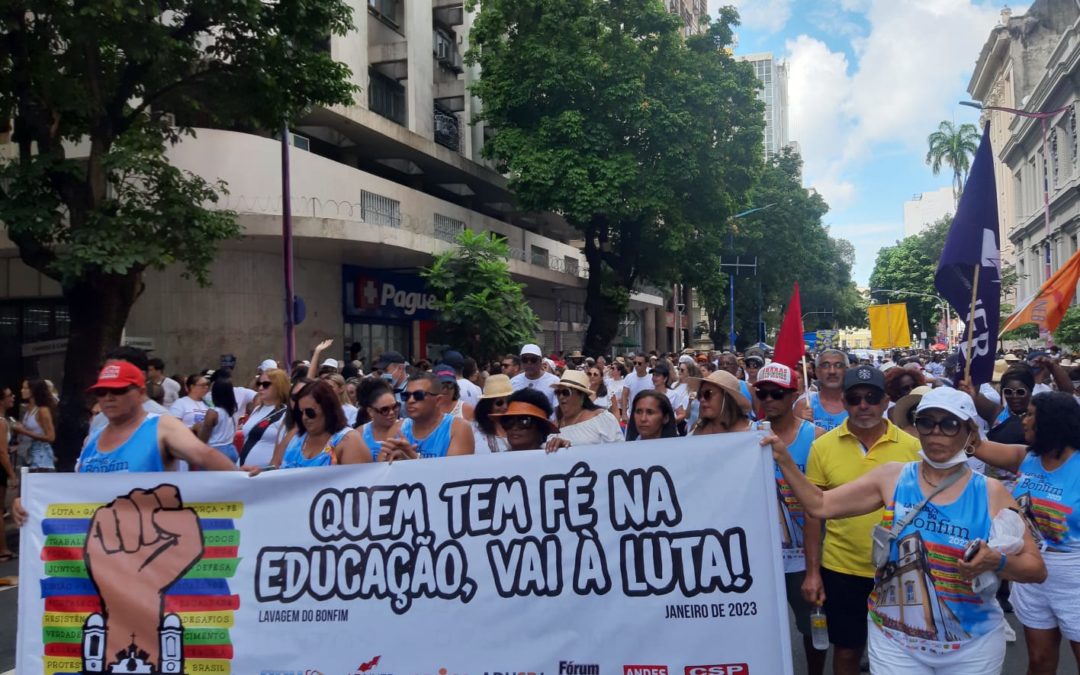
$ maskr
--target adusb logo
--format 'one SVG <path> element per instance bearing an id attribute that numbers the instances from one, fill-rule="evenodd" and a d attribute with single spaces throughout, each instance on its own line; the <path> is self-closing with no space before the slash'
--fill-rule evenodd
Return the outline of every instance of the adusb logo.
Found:
<path id="1" fill-rule="evenodd" d="M 688 666 L 684 669 L 684 675 L 748 675 L 750 671 L 747 663 L 729 663 L 725 664 Z"/>

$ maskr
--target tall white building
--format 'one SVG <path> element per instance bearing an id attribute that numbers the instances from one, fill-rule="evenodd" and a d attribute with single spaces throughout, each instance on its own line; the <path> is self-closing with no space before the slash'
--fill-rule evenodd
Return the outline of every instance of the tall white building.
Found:
<path id="1" fill-rule="evenodd" d="M 913 199 L 904 202 L 903 207 L 904 237 L 916 235 L 940 219 L 955 213 L 955 204 L 953 192 L 951 186 L 933 191 L 914 195 Z"/>
<path id="2" fill-rule="evenodd" d="M 770 157 L 789 144 L 788 127 L 788 68 L 786 63 L 776 60 L 772 53 L 757 53 L 736 58 L 751 63 L 761 85 L 758 91 L 759 97 L 765 104 L 765 119 L 764 144 L 766 158 Z"/>
<path id="3" fill-rule="evenodd" d="M 668 9 L 671 13 L 679 15 L 683 21 L 683 27 L 682 31 L 684 36 L 688 37 L 702 32 L 701 18 L 707 14 L 707 0 L 667 0 Z"/>

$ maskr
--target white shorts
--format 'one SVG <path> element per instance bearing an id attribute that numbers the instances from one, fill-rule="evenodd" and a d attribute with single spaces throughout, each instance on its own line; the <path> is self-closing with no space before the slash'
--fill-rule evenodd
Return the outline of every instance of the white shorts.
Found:
<path id="1" fill-rule="evenodd" d="M 1017 617 L 1025 627 L 1035 629 L 1050 629 L 1059 628 L 1065 638 L 1074 642 L 1080 642 L 1080 605 L 1076 600 L 1080 593 L 1080 553 L 1059 553 L 1045 552 L 1043 557 L 1047 570 L 1047 579 L 1041 584 L 1010 583 L 1010 599 Z"/>
<path id="2" fill-rule="evenodd" d="M 907 649 L 889 637 L 870 620 L 868 628 L 868 649 L 871 674 L 876 675 L 993 675 L 1001 673 L 1006 651 L 1003 619 L 1001 624 L 989 633 L 965 643 L 959 650 L 945 654 L 935 654 Z"/>

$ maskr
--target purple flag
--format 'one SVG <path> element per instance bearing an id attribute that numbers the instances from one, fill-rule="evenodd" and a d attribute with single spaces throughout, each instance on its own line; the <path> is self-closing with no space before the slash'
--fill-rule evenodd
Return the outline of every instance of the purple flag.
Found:
<path id="1" fill-rule="evenodd" d="M 1000 314 L 1000 255 L 995 180 L 991 145 L 987 123 L 943 250 L 935 277 L 935 287 L 954 309 L 966 326 L 972 328 L 971 377 L 974 385 L 978 386 L 992 379 Z M 974 272 L 978 265 L 980 269 L 974 317 L 970 316 Z M 960 374 L 964 371 L 968 334 L 965 327 L 960 346 Z"/>

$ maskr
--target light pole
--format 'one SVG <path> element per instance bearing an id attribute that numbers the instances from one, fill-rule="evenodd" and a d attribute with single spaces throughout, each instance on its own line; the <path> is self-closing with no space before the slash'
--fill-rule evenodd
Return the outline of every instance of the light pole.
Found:
<path id="1" fill-rule="evenodd" d="M 1052 169 L 1050 160 L 1048 156 L 1048 120 L 1061 113 L 1069 110 L 1072 106 L 1064 106 L 1054 110 L 1042 112 L 1033 112 L 998 106 L 985 106 L 977 102 L 960 102 L 960 105 L 975 108 L 979 110 L 998 111 L 1022 117 L 1037 119 L 1040 123 L 1042 138 L 1042 152 L 1043 163 L 1046 168 L 1046 174 L 1050 173 Z M 1052 274 L 1051 247 L 1051 230 L 1049 200 L 1049 190 L 1050 176 L 1044 174 L 1043 187 L 1044 221 L 1046 233 L 1046 239 L 1044 243 L 1044 265 L 1047 280 Z"/>
<path id="2" fill-rule="evenodd" d="M 948 302 L 939 296 L 925 293 L 904 290 L 886 289 L 870 289 L 871 296 L 875 293 L 883 293 L 909 295 L 931 298 L 935 300 L 943 306 L 946 323 L 946 337 L 948 345 L 952 346 L 951 316 Z"/>
<path id="3" fill-rule="evenodd" d="M 752 264 L 740 264 L 737 259 L 735 263 L 721 264 L 721 269 L 726 266 L 730 268 L 729 275 L 729 325 L 731 349 L 734 353 L 736 346 L 734 294 L 734 285 L 735 275 L 740 267 L 745 266 L 753 267 L 756 275 L 756 261 Z M 776 202 L 760 207 L 752 208 L 731 216 L 729 220 L 734 221 L 760 211 L 768 209 L 776 205 Z M 735 229 L 733 221 L 729 239 L 729 246 L 734 250 L 734 239 Z M 759 295 L 759 326 L 760 324 L 760 293 Z"/>
<path id="4" fill-rule="evenodd" d="M 287 123 L 282 126 L 281 155 L 282 211 L 283 272 L 284 278 L 285 312 L 284 330 L 285 334 L 285 361 L 290 369 L 295 358 L 295 301 L 293 255 L 293 240 L 291 216 L 291 190 L 289 153 L 290 133 Z"/>

